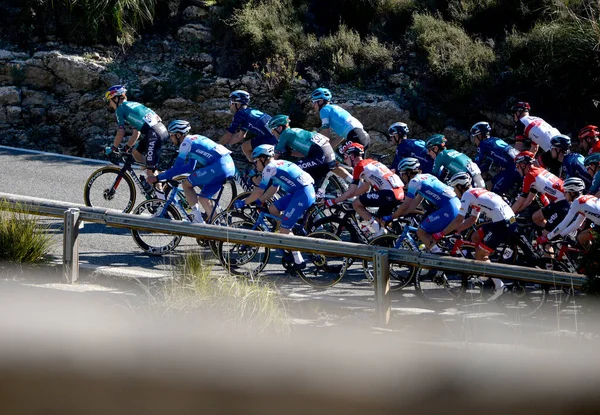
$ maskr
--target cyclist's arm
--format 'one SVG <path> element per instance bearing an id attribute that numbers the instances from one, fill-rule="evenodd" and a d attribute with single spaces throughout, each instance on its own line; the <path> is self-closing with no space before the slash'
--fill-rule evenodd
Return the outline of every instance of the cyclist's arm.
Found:
<path id="1" fill-rule="evenodd" d="M 233 136 L 233 134 L 228 131 L 223 134 L 219 141 L 219 144 L 225 145 L 229 144 L 229 142 Z"/>
<path id="2" fill-rule="evenodd" d="M 343 193 L 339 196 L 334 199 L 334 203 L 339 203 L 344 201 L 350 198 L 355 196 L 358 188 L 358 184 L 353 183 L 351 184 L 350 184 L 347 191 Z"/>
<path id="3" fill-rule="evenodd" d="M 526 208 L 532 203 L 535 197 L 535 193 L 532 192 L 528 193 L 526 197 L 522 196 L 524 195 L 519 195 L 517 201 L 513 204 L 512 209 L 514 213 L 517 213 Z"/>
<path id="4" fill-rule="evenodd" d="M 371 185 L 369 182 L 363 181 L 358 187 L 355 192 L 354 194 L 355 196 L 359 196 L 369 191 L 371 187 Z"/>
<path id="5" fill-rule="evenodd" d="M 423 199 L 422 195 L 417 194 L 414 199 L 409 197 L 405 197 L 404 201 L 396 211 L 392 213 L 392 218 L 398 218 L 406 215 L 412 212 L 419 206 Z"/>
<path id="6" fill-rule="evenodd" d="M 134 127 L 131 135 L 127 143 L 128 147 L 133 147 L 137 141 L 140 135 L 140 131 L 139 131 L 136 129 Z"/>
<path id="7" fill-rule="evenodd" d="M 121 143 L 125 135 L 125 126 L 123 125 L 124 126 L 119 126 L 116 133 L 113 143 L 114 148 L 115 147 L 118 147 Z"/>
<path id="8" fill-rule="evenodd" d="M 251 194 L 247 197 L 243 200 L 245 200 L 246 204 L 250 204 L 254 202 L 262 196 L 265 192 L 264 190 L 259 187 L 255 187 Z"/>
<path id="9" fill-rule="evenodd" d="M 565 217 L 547 236 L 548 239 L 552 239 L 558 235 L 563 236 L 567 235 L 577 229 L 582 225 L 586 218 L 583 214 L 577 211 L 577 208 L 573 208 L 573 204 L 571 209 L 570 207 L 568 214 Z"/>
<path id="10" fill-rule="evenodd" d="M 232 145 L 238 143 L 244 139 L 246 137 L 247 131 L 241 130 L 232 135 L 232 136 L 229 140 L 228 144 Z"/>

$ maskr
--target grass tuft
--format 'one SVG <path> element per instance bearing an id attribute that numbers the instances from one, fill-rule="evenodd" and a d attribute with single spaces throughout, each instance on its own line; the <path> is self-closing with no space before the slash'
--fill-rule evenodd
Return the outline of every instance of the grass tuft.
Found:
<path id="1" fill-rule="evenodd" d="M 8 202 L 0 202 L 0 260 L 17 263 L 32 263 L 44 261 L 49 253 L 52 237 L 47 231 L 47 227 L 41 224 L 38 217 L 23 213 L 17 206 L 16 210 L 10 211 Z"/>

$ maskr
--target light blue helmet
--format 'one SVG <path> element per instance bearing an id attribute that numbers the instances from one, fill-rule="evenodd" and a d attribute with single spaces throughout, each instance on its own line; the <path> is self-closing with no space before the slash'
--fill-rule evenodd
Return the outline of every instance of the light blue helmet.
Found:
<path id="1" fill-rule="evenodd" d="M 322 100 L 329 101 L 332 99 L 332 95 L 329 89 L 325 88 L 316 88 L 311 95 L 311 99 L 313 102 L 318 100 Z"/>
<path id="2" fill-rule="evenodd" d="M 269 157 L 273 157 L 274 153 L 274 148 L 276 148 L 272 145 L 267 144 L 263 144 L 258 146 L 252 151 L 251 158 L 253 159 L 257 159 L 262 156 Z"/>

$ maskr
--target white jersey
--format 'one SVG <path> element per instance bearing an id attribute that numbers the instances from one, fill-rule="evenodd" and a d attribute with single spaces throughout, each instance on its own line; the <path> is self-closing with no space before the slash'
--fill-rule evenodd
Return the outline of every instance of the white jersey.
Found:
<path id="1" fill-rule="evenodd" d="M 561 134 L 559 130 L 553 127 L 541 118 L 532 116 L 523 116 L 519 121 L 524 125 L 524 136 L 528 138 L 541 147 L 545 151 L 550 151 L 552 147 L 551 140 L 554 136 Z"/>
<path id="2" fill-rule="evenodd" d="M 578 198 L 572 202 L 569 210 L 565 218 L 556 226 L 554 230 L 546 236 L 551 239 L 558 235 L 565 236 L 579 228 L 587 218 L 596 224 L 600 226 L 600 199 L 597 198 L 591 195 L 585 195 Z"/>
<path id="3" fill-rule="evenodd" d="M 493 222 L 497 222 L 509 220 L 514 217 L 514 213 L 509 205 L 505 202 L 503 198 L 496 194 L 487 190 L 479 188 L 473 188 L 468 190 L 462 195 L 460 208 L 458 214 L 465 217 L 470 207 L 478 215 L 482 212 Z"/>

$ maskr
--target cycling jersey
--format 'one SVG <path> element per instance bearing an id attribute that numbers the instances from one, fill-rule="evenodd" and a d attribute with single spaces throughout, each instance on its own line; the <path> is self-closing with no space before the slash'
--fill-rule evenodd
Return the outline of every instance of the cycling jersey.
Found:
<path id="1" fill-rule="evenodd" d="M 458 214 L 465 217 L 470 207 L 479 215 L 482 211 L 492 222 L 509 221 L 515 216 L 510 206 L 505 202 L 503 198 L 496 194 L 487 190 L 478 188 L 472 188 L 463 193 L 461 200 L 461 205 Z"/>
<path id="2" fill-rule="evenodd" d="M 588 155 L 595 153 L 599 153 L 600 151 L 600 140 L 599 140 L 594 143 L 594 144 L 590 149 L 588 153 Z"/>
<path id="3" fill-rule="evenodd" d="M 587 171 L 583 163 L 584 161 L 584 156 L 578 153 L 567 153 L 564 157 L 561 170 L 564 178 L 577 177 L 582 179 L 585 183 L 586 189 L 590 188 L 592 182 L 592 178 Z"/>
<path id="4" fill-rule="evenodd" d="M 394 159 L 389 167 L 392 169 L 397 170 L 399 162 L 404 158 L 411 157 L 418 159 L 420 163 L 420 168 L 423 173 L 431 173 L 434 160 L 429 155 L 423 140 L 409 139 L 404 139 L 397 145 Z"/>
<path id="5" fill-rule="evenodd" d="M 358 185 L 361 179 L 371 184 L 375 191 L 384 190 L 392 190 L 399 201 L 404 197 L 403 190 L 404 185 L 399 176 L 391 172 L 383 163 L 370 159 L 363 159 L 354 167 L 353 174 L 353 184 Z"/>
<path id="6" fill-rule="evenodd" d="M 277 145 L 277 140 L 268 127 L 268 123 L 271 118 L 270 116 L 257 109 L 246 107 L 248 108 L 241 108 L 234 114 L 232 122 L 227 130 L 229 133 L 234 134 L 239 130 L 246 131 L 254 135 L 251 142 L 251 145 L 253 149 L 259 145 L 264 144 Z"/>
<path id="7" fill-rule="evenodd" d="M 515 135 L 516 141 L 521 141 L 530 140 L 537 144 L 546 152 L 550 151 L 552 147 L 550 140 L 555 136 L 560 134 L 560 131 L 553 127 L 541 118 L 532 116 L 522 116 L 515 126 Z"/>
<path id="8" fill-rule="evenodd" d="M 410 180 L 407 186 L 406 197 L 413 199 L 415 198 L 417 194 L 420 195 L 429 202 L 433 204 L 437 207 L 441 207 L 449 204 L 450 200 L 456 200 L 458 203 L 458 199 L 452 187 L 448 186 L 440 181 L 438 178 L 430 174 L 418 174 Z"/>
<path id="9" fill-rule="evenodd" d="M 523 180 L 522 195 L 525 198 L 530 192 L 539 193 L 540 195 L 540 199 L 545 206 L 550 202 L 553 202 L 565 199 L 562 187 L 563 181 L 545 169 L 540 167 L 531 166 L 529 171 Z"/>
<path id="10" fill-rule="evenodd" d="M 343 138 L 347 138 L 349 133 L 356 128 L 364 129 L 362 123 L 352 116 L 348 111 L 337 105 L 333 104 L 327 104 L 322 107 L 319 113 L 322 121 L 322 128 L 325 129 L 329 128 L 337 135 Z"/>
<path id="11" fill-rule="evenodd" d="M 559 235 L 562 236 L 566 236 L 579 228 L 584 223 L 585 219 L 589 219 L 597 225 L 600 225 L 600 199 L 597 198 L 591 195 L 583 195 L 572 202 L 568 212 L 564 219 L 547 235 L 548 239 L 551 239 Z"/>
<path id="12" fill-rule="evenodd" d="M 304 156 L 308 156 L 311 147 L 316 146 L 321 148 L 330 143 L 329 140 L 326 136 L 316 132 L 312 132 L 298 128 L 288 128 L 280 134 L 277 145 L 275 148 L 275 152 L 282 155 L 288 153 L 288 149 L 300 153 Z"/>
<path id="13" fill-rule="evenodd" d="M 129 124 L 134 128 L 140 132 L 146 123 L 149 127 L 153 127 L 162 121 L 160 117 L 152 110 L 139 103 L 131 101 L 125 101 L 117 107 L 116 112 L 117 123 L 119 127 L 124 127 L 127 122 Z"/>
<path id="14" fill-rule="evenodd" d="M 477 149 L 477 154 L 474 162 L 480 167 L 481 172 L 487 172 L 493 164 L 494 164 L 503 169 L 514 169 L 515 166 L 514 159 L 518 153 L 516 149 L 508 144 L 502 139 L 494 137 L 489 137 L 481 141 Z"/>
<path id="15" fill-rule="evenodd" d="M 447 149 L 438 153 L 434 161 L 432 172 L 432 174 L 439 177 L 443 166 L 448 172 L 449 177 L 459 172 L 465 172 L 474 177 L 481 174 L 481 172 L 479 168 L 468 156 L 453 149 Z"/>
<path id="16" fill-rule="evenodd" d="M 592 180 L 592 182 L 589 189 L 589 194 L 595 195 L 600 189 L 600 172 L 597 172 L 594 176 Z"/>

